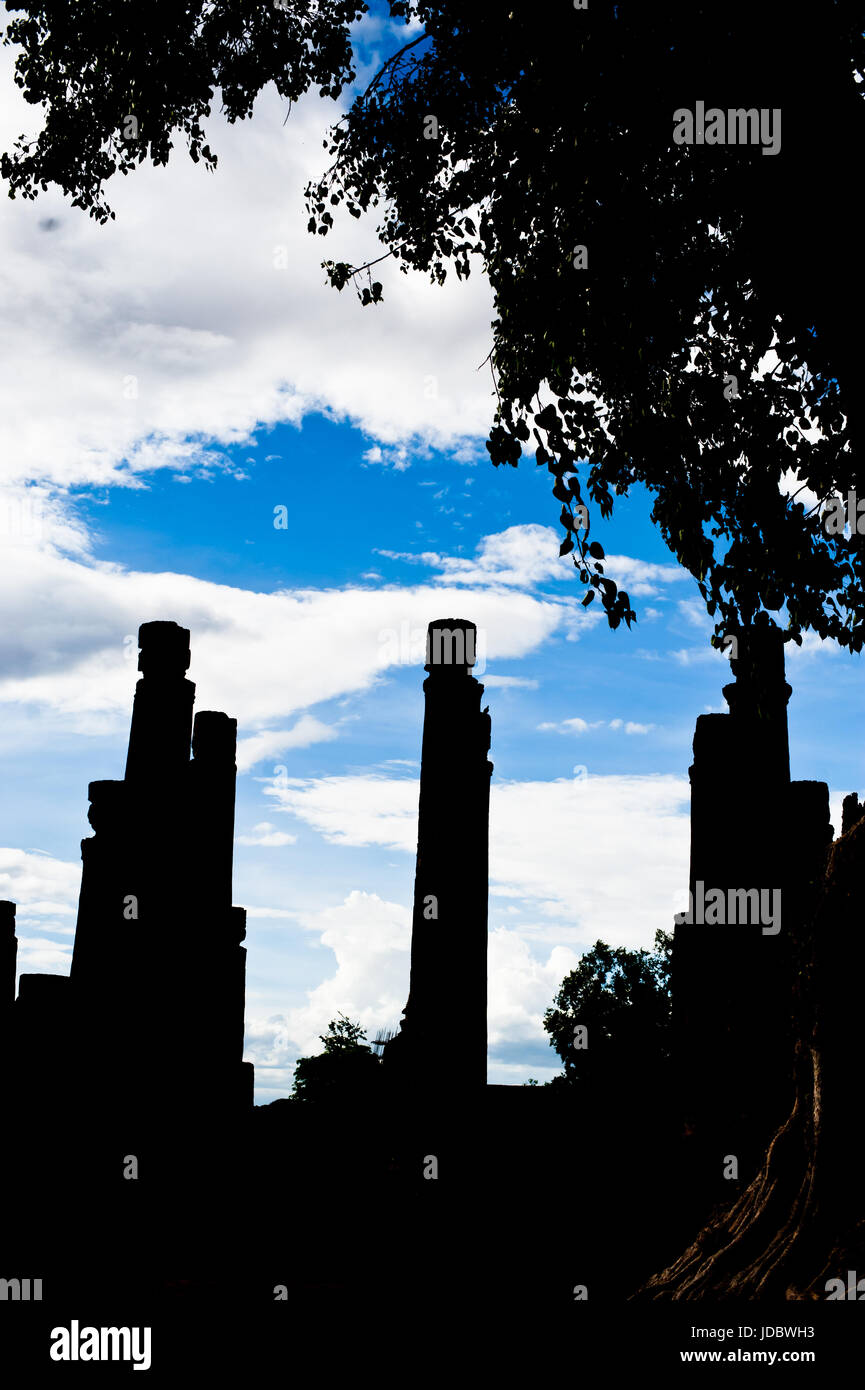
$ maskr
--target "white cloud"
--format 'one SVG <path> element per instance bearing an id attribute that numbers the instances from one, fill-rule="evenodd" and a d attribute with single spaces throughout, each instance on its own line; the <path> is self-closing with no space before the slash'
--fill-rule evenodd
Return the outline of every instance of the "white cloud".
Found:
<path id="1" fill-rule="evenodd" d="M 573 948 L 590 944 L 599 937 L 620 945 L 652 945 L 655 930 L 671 928 L 671 902 L 687 888 L 689 829 L 689 785 L 685 778 L 658 775 L 595 777 L 529 782 L 493 783 L 491 798 L 490 877 L 492 894 L 523 900 L 527 912 L 542 918 L 527 929 L 531 938 Z M 418 781 L 357 774 L 291 781 L 287 786 L 267 786 L 266 793 L 278 805 L 318 831 L 330 843 L 349 846 L 379 845 L 413 854 L 416 850 Z"/>
<path id="2" fill-rule="evenodd" d="M 295 843 L 298 837 L 289 833 L 277 831 L 275 826 L 268 822 L 260 822 L 254 826 L 251 835 L 236 835 L 236 842 L 241 845 L 267 847 L 280 847 Z"/>
<path id="3" fill-rule="evenodd" d="M 261 1016 L 252 1004 L 247 1011 L 245 1057 L 256 1065 L 257 1090 L 265 1100 L 290 1091 L 292 1069 L 298 1056 L 321 1052 L 320 1037 L 339 1012 L 362 1024 L 370 1040 L 378 1030 L 397 1024 L 407 996 L 410 942 L 410 912 L 406 906 L 385 901 L 375 894 L 353 890 L 341 904 L 299 915 L 303 930 L 318 936 L 321 944 L 333 955 L 335 970 L 309 993 L 305 1004 L 277 1015 Z"/>
<path id="4" fill-rule="evenodd" d="M 431 585 L 310 589 L 261 593 L 173 573 L 142 573 L 82 556 L 81 532 L 73 525 L 65 529 L 61 519 L 55 531 L 52 519 L 40 529 L 23 524 L 13 546 L 0 549 L 0 704 L 33 704 L 53 711 L 75 730 L 100 731 L 126 723 L 136 677 L 137 631 L 141 622 L 157 618 L 172 619 L 191 629 L 193 662 L 190 672 L 207 707 L 226 710 L 247 733 L 238 746 L 241 769 L 294 748 L 338 737 L 337 728 L 307 714 L 286 729 L 285 720 L 323 701 L 366 690 L 387 676 L 389 667 L 410 662 L 422 667 L 426 626 L 445 609 L 470 615 L 483 635 L 485 655 L 502 661 L 525 656 L 571 620 L 567 603 L 512 591 L 466 590 Z M 420 651 L 393 638 L 403 632 L 418 635 Z M 21 493 L 7 490 L 14 501 Z"/>
<path id="5" fill-rule="evenodd" d="M 821 638 L 816 632 L 809 631 L 802 634 L 802 642 L 800 646 L 791 641 L 785 645 L 785 661 L 789 669 L 796 667 L 798 663 L 808 661 L 817 656 L 838 656 L 843 651 L 835 640 Z"/>
<path id="6" fill-rule="evenodd" d="M 293 748 L 309 746 L 314 743 L 333 740 L 338 737 L 338 730 L 309 715 L 303 715 L 291 730 L 265 730 L 255 735 L 237 740 L 237 766 L 239 771 L 247 771 L 267 757 L 275 757 Z"/>
<path id="7" fill-rule="evenodd" d="M 575 967 L 581 952 L 600 938 L 613 944 L 651 946 L 656 928 L 668 929 L 687 891 L 689 787 L 684 777 L 604 777 L 565 781 L 494 784 L 491 808 L 490 908 L 488 1033 L 491 1049 L 547 1042 L 541 1021 L 564 976 Z M 288 1092 L 296 1056 L 320 1050 L 319 1036 L 338 1011 L 360 1021 L 370 1035 L 397 1022 L 407 997 L 410 937 L 410 906 L 382 901 L 377 895 L 353 890 L 340 905 L 297 915 L 302 927 L 333 952 L 335 966 L 299 1007 L 264 1017 L 250 1000 L 246 1055 L 258 1065 L 257 1086 L 263 1100 Z M 413 856 L 416 850 L 418 783 L 416 779 L 360 775 L 293 780 L 284 786 L 265 788 L 268 796 L 337 846 L 382 846 Z M 548 1068 L 490 1056 L 489 1080 L 520 1081 L 530 1074 L 545 1079 L 560 1070 L 551 1050 Z M 507 927 L 496 921 L 504 913 Z"/>
<path id="8" fill-rule="evenodd" d="M 40 938 L 32 938 L 18 936 L 18 973 L 54 973 L 68 975 L 71 964 L 71 946 Z"/>
<path id="9" fill-rule="evenodd" d="M 480 542 L 474 559 L 450 556 L 428 551 L 417 553 L 382 550 L 378 552 L 386 557 L 439 570 L 443 581 L 477 585 L 500 585 L 526 588 L 550 581 L 573 581 L 574 571 L 572 558 L 558 555 L 562 535 L 549 527 L 534 523 L 511 526 L 500 533 L 487 536 Z M 607 556 L 604 565 L 605 573 L 633 595 L 655 595 L 658 586 L 687 578 L 686 572 L 677 565 L 660 565 L 624 556 Z"/>
<path id="10" fill-rule="evenodd" d="M 268 785 L 264 790 L 279 808 L 289 812 L 310 825 L 331 843 L 355 846 L 373 844 L 413 852 L 417 843 L 418 783 L 415 778 L 396 778 L 375 774 L 362 774 L 353 776 L 334 776 L 308 780 L 288 779 Z"/>
<path id="11" fill-rule="evenodd" d="M 130 484 L 150 469 L 223 468 L 225 445 L 248 444 L 256 425 L 300 421 L 307 412 L 320 410 L 354 422 L 380 446 L 397 446 L 386 459 L 396 469 L 408 466 L 411 446 L 473 450 L 492 419 L 491 387 L 476 369 L 490 348 L 491 291 L 479 270 L 467 283 L 433 286 L 421 274 L 401 275 L 388 263 L 377 271 L 385 287 L 386 303 L 364 311 L 349 288 L 340 295 L 326 287 L 320 261 L 326 257 L 362 260 L 377 249 L 372 217 L 359 223 L 343 216 L 327 241 L 307 233 L 302 189 L 326 168 L 323 134 L 342 108 L 313 94 L 296 105 L 285 125 L 285 106 L 271 87 L 259 97 L 252 120 L 230 125 L 215 115 L 209 125 L 220 163 L 213 176 L 178 149 L 165 169 L 142 168 L 107 188 L 117 221 L 100 227 L 52 190 L 33 201 L 7 202 L 0 233 L 5 311 L 0 338 L 7 364 L 0 415 L 0 458 L 6 479 L 33 477 L 65 486 L 89 482 Z M 0 145 L 7 150 L 22 131 L 33 131 L 35 111 L 24 103 L 11 78 L 13 51 L 0 49 Z M 424 384 L 436 377 L 435 394 Z"/>
<path id="12" fill-rule="evenodd" d="M 801 646 L 792 641 L 785 643 L 784 656 L 788 673 L 796 668 L 799 663 L 806 662 L 818 656 L 838 656 L 842 650 L 834 639 L 824 639 L 812 631 L 803 632 Z M 707 644 L 696 648 L 675 650 L 669 654 L 677 664 L 686 667 L 703 664 L 710 662 L 729 661 L 729 652 L 714 648 Z M 660 659 L 647 653 L 641 652 L 637 654 L 646 659 Z"/>
<path id="13" fill-rule="evenodd" d="M 16 934 L 18 941 L 18 973 L 45 972 L 68 974 L 71 963 L 72 918 L 76 915 L 81 871 L 81 864 L 62 861 L 42 852 L 5 847 L 0 849 L 0 899 L 16 902 Z M 59 936 L 68 940 L 55 940 Z"/>
<path id="14" fill-rule="evenodd" d="M 565 734 L 581 734 L 602 726 L 604 721 L 589 722 L 580 717 L 572 717 L 558 723 L 546 721 L 538 725 L 539 731 L 553 731 Z M 609 727 L 615 727 L 618 721 L 613 721 Z"/>
<path id="15" fill-rule="evenodd" d="M 695 599 L 679 600 L 677 606 L 679 613 L 688 624 L 708 633 L 713 630 L 713 624 L 702 602 Z"/>
<path id="16" fill-rule="evenodd" d="M 362 456 L 365 464 L 381 464 L 398 472 L 405 471 L 412 465 L 406 446 L 402 445 L 383 449 L 378 444 L 366 450 Z"/>
<path id="17" fill-rule="evenodd" d="M 522 688 L 534 690 L 538 688 L 539 682 L 535 679 L 501 675 L 489 675 L 485 674 L 483 678 L 484 687 L 491 688 L 513 689 Z"/>
<path id="18" fill-rule="evenodd" d="M 608 555 L 604 562 L 604 570 L 607 575 L 615 580 L 619 587 L 628 591 L 630 596 L 656 596 L 660 585 L 692 579 L 687 571 L 675 564 L 661 564 L 643 561 L 629 556 Z"/>
<path id="19" fill-rule="evenodd" d="M 302 1048 L 317 1050 L 313 1044 L 338 1011 L 360 1020 L 369 1034 L 397 1022 L 406 1002 L 411 938 L 411 915 L 408 907 L 381 899 L 377 894 L 353 890 L 340 905 L 300 916 L 304 929 L 319 936 L 321 944 L 333 952 L 337 970 L 310 993 L 307 1004 L 287 1014 L 290 1031 Z"/>
<path id="20" fill-rule="evenodd" d="M 563 979 L 578 963 L 579 956 L 571 947 L 553 946 L 544 962 L 531 955 L 528 943 L 517 932 L 499 928 L 490 932 L 488 962 L 489 973 L 488 1040 L 491 1049 L 503 1042 L 536 1041 L 545 1037 L 542 1026 L 543 1013 L 550 1005 Z"/>
<path id="21" fill-rule="evenodd" d="M 552 731 L 564 734 L 574 734 L 578 735 L 607 726 L 612 731 L 624 730 L 627 735 L 636 735 L 645 734 L 655 727 L 653 724 L 644 724 L 631 721 L 626 722 L 619 718 L 615 718 L 609 721 L 599 720 L 590 722 L 580 717 L 572 717 L 559 722 L 543 722 L 537 726 L 540 731 Z"/>
<path id="22" fill-rule="evenodd" d="M 19 914 L 29 916 L 55 914 L 67 915 L 76 912 L 81 870 L 80 864 L 64 862 L 44 853 L 13 848 L 0 848 L 0 898 L 14 901 L 19 904 Z"/>

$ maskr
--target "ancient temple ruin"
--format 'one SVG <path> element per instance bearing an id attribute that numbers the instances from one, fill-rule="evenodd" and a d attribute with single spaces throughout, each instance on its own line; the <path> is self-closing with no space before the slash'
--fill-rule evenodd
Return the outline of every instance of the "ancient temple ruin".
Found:
<path id="1" fill-rule="evenodd" d="M 421 1184 L 417 1220 L 439 1222 L 429 1193 L 446 1189 L 447 1174 L 469 1174 L 461 1211 L 497 1182 L 505 1203 L 516 1171 L 569 1181 L 576 1161 L 588 1183 L 629 1193 L 619 1214 L 631 1233 L 658 1205 L 634 1184 L 633 1153 L 652 1193 L 676 1169 L 702 1200 L 724 1197 L 724 1162 L 733 1155 L 746 1181 L 792 1101 L 793 1007 L 832 831 L 826 783 L 790 780 L 783 640 L 770 629 L 738 634 L 732 657 L 733 681 L 723 689 L 731 712 L 697 719 L 691 780 L 690 919 L 675 926 L 673 994 L 676 1095 L 640 1117 L 616 1114 L 614 1096 L 603 1125 L 586 1131 L 578 1097 L 551 1088 L 486 1085 L 487 947 L 490 717 L 474 674 L 476 631 L 473 622 L 447 618 L 429 624 L 409 990 L 400 1031 L 384 1050 L 380 1089 L 364 1114 L 363 1179 L 398 1197 L 390 1217 L 400 1222 L 399 1183 Z M 96 1092 L 115 1177 L 124 1155 L 223 1128 L 213 1151 L 229 1154 L 228 1131 L 238 1143 L 221 1169 L 208 1156 L 209 1198 L 199 1200 L 205 1224 L 244 1164 L 280 1184 L 292 1160 L 297 1184 L 328 1200 L 343 1181 L 341 1119 L 325 1122 L 281 1101 L 252 1111 L 252 1067 L 244 1062 L 245 912 L 232 904 L 236 724 L 223 713 L 194 711 L 188 631 L 170 621 L 141 626 L 139 667 L 125 776 L 89 784 L 91 836 L 82 841 L 82 880 L 70 976 L 23 973 L 15 997 L 15 905 L 0 902 L 0 1054 L 5 1059 L 4 1104 L 23 1135 L 40 1106 L 48 1107 L 55 1132 L 74 1133 L 77 1085 Z M 107 1181 L 84 1155 L 78 1169 L 97 1195 Z M 429 1157 L 442 1158 L 441 1189 L 420 1181 Z M 604 1223 L 595 1231 L 594 1268 L 600 1268 L 609 1241 Z M 855 795 L 844 802 L 845 831 L 863 816 Z M 179 1166 L 172 1148 L 162 1170 L 174 1187 Z M 642 1247 L 653 1250 L 658 1231 L 645 1227 Z M 32 1161 L 18 1149 L 16 1174 Z M 726 917 L 703 911 L 722 902 Z M 509 1155 L 497 1169 L 489 1154 Z"/>
<path id="2" fill-rule="evenodd" d="M 702 1156 L 706 1182 L 721 1174 L 726 1154 L 738 1158 L 740 1177 L 750 1177 L 766 1142 L 793 1102 L 792 997 L 814 910 L 814 886 L 821 877 L 832 836 L 828 787 L 824 782 L 791 780 L 787 719 L 791 688 L 785 679 L 782 634 L 775 628 L 743 631 L 731 638 L 733 682 L 723 687 L 730 713 L 700 715 L 697 720 L 690 773 L 691 803 L 690 904 L 703 907 L 703 921 L 683 922 L 675 927 L 672 987 L 675 1049 L 684 1122 Z M 708 907 L 712 893 L 718 910 Z"/>
<path id="3" fill-rule="evenodd" d="M 252 1106 L 252 1066 L 242 1062 L 245 982 L 245 910 L 232 906 L 236 721 L 221 713 L 202 711 L 193 717 L 195 685 L 185 677 L 190 660 L 189 631 L 172 622 L 149 622 L 139 629 L 139 668 L 124 779 L 90 783 L 88 819 L 95 833 L 81 842 L 82 878 L 70 976 L 22 973 L 13 1009 L 15 952 L 13 903 L 0 905 L 0 970 L 12 1064 L 12 1101 L 24 1108 L 62 1099 L 62 1092 L 85 1078 L 98 1083 L 103 1120 L 134 1140 L 192 1129 L 201 1115 L 238 1115 Z"/>

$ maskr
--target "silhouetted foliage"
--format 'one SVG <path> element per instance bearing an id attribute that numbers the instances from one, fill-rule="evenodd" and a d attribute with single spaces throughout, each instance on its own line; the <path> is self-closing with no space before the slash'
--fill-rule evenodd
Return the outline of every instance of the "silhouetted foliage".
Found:
<path id="1" fill-rule="evenodd" d="M 648 1075 L 656 1086 L 662 1082 L 670 1054 L 670 964 L 673 936 L 657 931 L 654 952 L 609 946 L 600 940 L 584 955 L 574 970 L 563 981 L 552 1007 L 545 1012 L 544 1027 L 564 1066 L 566 1084 L 604 1092 L 607 1088 L 643 1084 Z M 579 1046 L 576 1029 L 585 1028 L 584 1046 Z"/>
<path id="2" fill-rule="evenodd" d="M 158 165 L 167 163 L 175 134 L 184 138 L 191 158 L 215 169 L 218 158 L 205 141 L 203 122 L 213 109 L 216 91 L 229 122 L 250 117 L 256 96 L 270 81 L 290 103 L 316 85 L 321 95 L 335 97 L 355 77 L 348 28 L 367 8 L 354 0 L 270 0 L 266 3 L 154 0 L 144 6 L 119 0 L 77 0 L 73 6 L 57 6 L 46 0 L 5 6 L 17 16 L 7 28 L 5 42 L 23 46 L 16 61 L 15 80 L 27 101 L 45 108 L 45 127 L 34 140 L 22 136 L 0 162 L 0 172 L 15 192 L 31 199 L 53 182 L 101 223 L 115 216 L 104 198 L 104 184 L 116 171 L 125 175 L 147 159 Z"/>
<path id="3" fill-rule="evenodd" d="M 824 535 L 817 512 L 785 496 L 778 485 L 790 469 L 793 492 L 808 483 L 819 499 L 854 485 L 859 467 L 861 354 L 841 305 L 857 273 L 858 247 L 843 201 L 863 144 L 862 27 L 856 3 L 769 6 L 760 29 L 744 0 L 718 6 L 683 0 L 593 5 L 587 10 L 523 0 L 491 24 L 483 8 L 462 3 L 418 5 L 429 42 L 395 56 L 339 125 L 330 146 L 333 165 L 309 194 L 311 227 L 327 232 L 335 199 L 355 215 L 381 204 L 379 234 L 387 255 L 442 282 L 450 268 L 465 279 L 476 257 L 490 277 L 496 304 L 491 360 L 500 407 L 487 447 L 495 464 L 514 464 L 528 451 L 553 474 L 566 553 L 572 553 L 589 601 L 599 592 L 611 627 L 634 617 L 629 599 L 604 572 L 604 550 L 588 538 L 578 506 L 593 502 L 602 516 L 637 482 L 655 494 L 653 516 L 675 557 L 696 577 L 719 634 L 785 604 L 792 632 L 808 626 L 859 650 L 865 628 L 862 542 Z M 758 146 L 673 144 L 673 114 L 699 96 L 707 107 L 779 109 L 783 114 L 782 151 L 766 157 Z M 339 289 L 365 268 L 332 261 L 330 280 Z M 756 382 L 750 377 L 773 344 L 778 366 Z M 801 196 L 816 176 L 820 196 Z"/>
<path id="4" fill-rule="evenodd" d="M 487 445 L 493 463 L 515 465 L 526 450 L 553 475 L 560 520 L 589 604 L 598 593 L 611 627 L 634 620 L 630 598 L 604 570 L 604 549 L 589 537 L 588 503 L 610 517 L 615 499 L 641 483 L 655 496 L 652 515 L 676 559 L 694 575 L 720 635 L 772 612 L 796 639 L 807 627 L 859 651 L 865 630 L 862 538 L 824 533 L 817 504 L 795 499 L 807 487 L 819 500 L 861 485 L 863 352 L 849 325 L 859 274 L 858 224 L 847 208 L 863 145 L 863 24 L 856 0 L 765 5 L 758 24 L 746 0 L 720 5 L 683 0 L 594 0 L 587 10 L 548 0 L 513 0 L 495 21 L 471 0 L 391 0 L 390 15 L 424 26 L 392 54 L 332 132 L 330 169 L 308 191 L 311 231 L 326 235 L 340 203 L 355 217 L 378 205 L 381 252 L 361 267 L 338 259 L 324 263 L 334 287 L 354 283 L 365 305 L 383 297 L 370 267 L 387 256 L 443 282 L 450 267 L 461 279 L 482 264 L 496 295 L 491 367 L 500 406 Z M 164 3 L 143 6 L 82 0 L 74 6 L 18 5 L 8 36 L 23 47 L 15 75 L 28 100 L 47 105 L 46 132 L 3 157 L 2 174 L 27 197 L 55 181 L 95 216 L 108 216 L 101 189 L 107 178 L 148 158 L 165 163 L 174 131 L 183 134 L 193 158 L 216 164 L 200 127 L 218 88 L 231 121 L 250 114 L 256 93 L 271 80 L 290 101 L 312 86 L 333 97 L 353 78 L 348 24 L 366 8 L 359 3 Z M 698 98 L 711 107 L 781 111 L 781 150 L 766 157 L 760 145 L 673 144 L 673 113 Z M 125 144 L 120 133 L 129 113 L 140 118 L 140 138 Z M 751 377 L 771 348 L 778 364 L 755 381 Z"/>
<path id="5" fill-rule="evenodd" d="M 379 1061 L 365 1040 L 366 1035 L 361 1026 L 340 1013 L 328 1026 L 326 1034 L 320 1035 L 324 1048 L 322 1053 L 299 1059 L 296 1065 L 293 1089 L 291 1099 L 303 1102 L 325 1102 L 359 1100 L 365 1096 L 379 1075 Z"/>

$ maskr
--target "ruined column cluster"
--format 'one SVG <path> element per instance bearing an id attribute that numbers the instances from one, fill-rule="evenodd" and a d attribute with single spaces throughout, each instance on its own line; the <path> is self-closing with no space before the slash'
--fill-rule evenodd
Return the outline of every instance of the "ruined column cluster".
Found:
<path id="1" fill-rule="evenodd" d="M 236 721 L 221 713 L 202 711 L 193 718 L 195 685 L 185 677 L 190 662 L 189 631 L 172 622 L 149 622 L 139 629 L 139 668 L 124 779 L 90 783 L 88 818 L 94 834 L 82 841 L 82 878 L 70 976 L 22 974 L 14 1009 L 7 1009 L 17 1063 L 16 1090 L 33 1106 L 54 1103 L 65 1085 L 96 1082 L 104 1112 L 144 1135 L 170 1129 L 208 1113 L 234 1114 L 252 1104 L 252 1067 L 242 1062 L 245 982 L 245 911 L 232 905 Z M 14 904 L 0 908 L 0 984 L 6 1008 L 14 985 Z"/>
<path id="2" fill-rule="evenodd" d="M 170 621 L 141 626 L 139 669 L 124 778 L 89 784 L 91 836 L 82 841 L 82 878 L 71 975 L 23 974 L 15 997 L 15 904 L 0 902 L 0 1050 L 11 1063 L 19 1096 L 52 1097 L 84 1076 L 121 1118 L 145 1128 L 196 1123 L 204 1115 L 236 1116 L 252 1105 L 252 1067 L 244 1063 L 245 912 L 232 904 L 236 722 L 220 712 L 193 712 L 195 687 L 187 678 L 190 632 Z M 689 909 L 676 926 L 673 962 L 674 1045 L 684 1126 L 716 1173 L 725 1154 L 737 1155 L 744 1177 L 792 1100 L 793 1001 L 832 830 L 826 783 L 790 780 L 783 642 L 774 630 L 740 632 L 731 658 L 734 681 L 723 688 L 730 712 L 699 717 L 693 744 Z M 477 628 L 465 619 L 440 619 L 429 624 L 409 994 L 398 1035 L 385 1048 L 383 1069 L 398 1091 L 458 1105 L 482 1095 L 486 1084 L 487 945 L 490 717 L 475 676 Z M 855 795 L 844 802 L 845 831 L 865 814 Z"/>
<path id="3" fill-rule="evenodd" d="M 793 998 L 813 911 L 815 886 L 823 872 L 831 836 L 828 785 L 812 781 L 791 781 L 786 707 L 792 690 L 785 680 L 782 637 L 774 628 L 737 633 L 731 661 L 735 681 L 723 687 L 730 713 L 702 715 L 697 719 L 691 780 L 691 846 L 688 914 L 675 927 L 672 991 L 681 1101 L 688 1131 L 702 1147 L 713 1171 L 721 1172 L 721 1158 L 728 1154 L 738 1157 L 741 1175 L 752 1172 L 767 1139 L 789 1110 L 793 1096 Z"/>

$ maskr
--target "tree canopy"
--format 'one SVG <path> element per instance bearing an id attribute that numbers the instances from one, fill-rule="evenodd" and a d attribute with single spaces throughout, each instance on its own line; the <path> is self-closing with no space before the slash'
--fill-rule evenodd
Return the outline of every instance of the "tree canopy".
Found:
<path id="1" fill-rule="evenodd" d="M 670 1052 L 670 968 L 673 936 L 658 930 L 653 951 L 613 947 L 599 941 L 583 955 L 575 969 L 563 980 L 552 1007 L 545 1012 L 544 1027 L 564 1066 L 566 1083 L 606 1095 L 624 1086 L 640 1088 L 648 1081 L 653 1088 L 659 1087 Z"/>
<path id="2" fill-rule="evenodd" d="M 313 1056 L 300 1058 L 296 1063 L 292 1100 L 306 1102 L 362 1101 L 379 1075 L 379 1060 L 365 1040 L 366 1034 L 360 1025 L 340 1014 L 328 1024 L 327 1034 L 321 1035 L 324 1051 Z"/>
<path id="3" fill-rule="evenodd" d="M 859 651 L 865 635 L 863 535 L 825 528 L 820 505 L 865 485 L 862 473 L 862 331 L 850 331 L 858 295 L 858 228 L 847 207 L 862 155 L 864 16 L 858 0 L 712 4 L 681 0 L 590 0 L 584 8 L 558 0 L 512 0 L 496 18 L 469 0 L 391 0 L 390 15 L 412 24 L 406 39 L 336 124 L 327 146 L 330 165 L 308 191 L 310 231 L 339 237 L 334 218 L 341 206 L 355 218 L 377 208 L 379 248 L 363 267 L 336 259 L 324 263 L 333 286 L 355 285 L 363 303 L 376 304 L 384 292 L 371 270 L 385 256 L 441 280 L 483 266 L 496 296 L 489 366 L 498 402 L 487 445 L 493 463 L 515 465 L 528 453 L 550 471 L 563 532 L 562 553 L 573 554 L 588 605 L 598 594 L 611 627 L 636 617 L 629 597 L 606 573 L 603 547 L 589 536 L 593 511 L 610 518 L 616 498 L 643 484 L 653 498 L 652 515 L 672 553 L 695 577 L 716 627 L 716 642 L 739 626 L 775 621 L 797 641 L 805 628 Z M 256 93 L 271 80 L 290 102 L 312 86 L 335 98 L 354 80 L 350 24 L 366 7 L 356 2 L 166 0 L 149 6 L 82 0 L 73 7 L 18 4 L 6 39 L 21 46 L 15 77 L 28 100 L 46 106 L 45 131 L 1 159 L 10 192 L 32 196 L 53 181 L 95 216 L 105 217 L 104 183 L 147 158 L 165 163 L 175 131 L 185 136 L 191 156 L 216 164 L 201 125 L 217 98 L 231 121 L 249 115 Z M 674 116 L 699 102 L 707 109 L 775 114 L 778 143 L 676 143 Z M 123 140 L 128 116 L 138 120 L 138 139 Z"/>
<path id="4" fill-rule="evenodd" d="M 0 158 L 0 174 L 9 183 L 9 194 L 33 198 L 53 183 L 93 217 L 103 222 L 114 215 L 105 197 L 105 184 L 117 171 L 125 175 L 144 162 L 167 164 L 175 135 L 184 139 L 191 158 L 215 169 L 218 158 L 206 142 L 203 123 L 217 102 L 230 123 L 250 116 L 256 96 L 270 82 L 291 103 L 312 87 L 335 99 L 355 76 L 348 28 L 367 8 L 354 0 L 279 0 L 275 3 L 213 2 L 209 0 L 154 0 L 143 6 L 127 0 L 81 0 L 59 8 L 48 0 L 5 5 L 13 17 L 5 32 L 4 43 L 19 46 L 14 77 L 27 102 L 44 107 L 44 127 L 36 137 L 21 136 Z"/>

